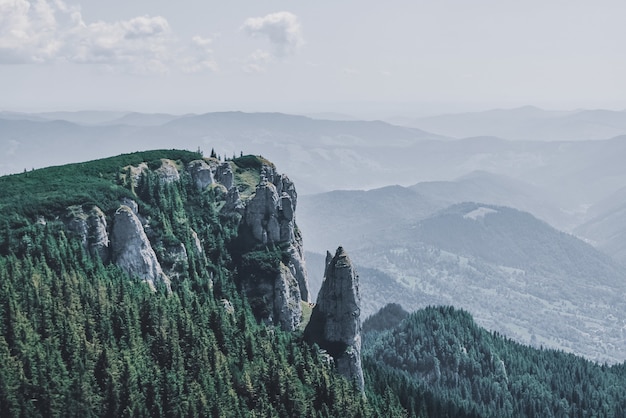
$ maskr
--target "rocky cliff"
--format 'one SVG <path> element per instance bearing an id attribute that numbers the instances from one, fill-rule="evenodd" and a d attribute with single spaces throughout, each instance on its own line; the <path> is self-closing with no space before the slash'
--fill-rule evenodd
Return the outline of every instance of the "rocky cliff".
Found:
<path id="1" fill-rule="evenodd" d="M 305 339 L 311 343 L 316 343 L 333 358 L 338 372 L 354 382 L 362 391 L 364 387 L 364 381 L 361 363 L 361 325 L 360 314 L 361 296 L 359 288 L 359 280 L 351 261 L 343 248 L 339 247 L 333 257 L 328 251 L 326 261 L 325 278 L 317 298 L 317 302 L 312 312 L 311 318 L 305 330 Z"/>
<path id="2" fill-rule="evenodd" d="M 295 218 L 297 195 L 294 184 L 287 176 L 278 174 L 271 164 L 263 164 L 260 169 L 259 181 L 249 198 L 242 198 L 235 186 L 228 191 L 223 211 L 240 213 L 243 217 L 241 226 L 243 241 L 242 246 L 252 252 L 264 248 L 277 247 L 281 253 L 281 259 L 278 265 L 262 274 L 255 272 L 261 264 L 253 261 L 263 255 L 247 258 L 251 263 L 250 269 L 244 270 L 241 279 L 242 286 L 246 292 L 257 317 L 268 323 L 276 323 L 286 330 L 294 330 L 300 325 L 302 313 L 301 302 L 309 302 L 309 293 L 301 234 L 296 228 Z"/>
<path id="3" fill-rule="evenodd" d="M 85 209 L 81 205 L 69 207 L 65 218 L 66 227 L 80 237 L 83 247 L 93 255 L 97 254 L 105 262 L 114 262 L 132 275 L 142 278 L 154 289 L 156 284 L 163 283 L 170 290 L 172 281 L 177 282 L 187 276 L 193 258 L 207 259 L 203 246 L 179 207 L 177 215 L 158 213 L 153 206 L 175 193 L 172 189 L 184 188 L 186 183 L 192 185 L 189 192 L 220 209 L 220 222 L 224 225 L 234 223 L 238 233 L 231 255 L 239 284 L 247 296 L 258 319 L 286 330 L 296 330 L 302 321 L 302 302 L 309 302 L 309 293 L 301 235 L 295 224 L 297 197 L 295 186 L 286 175 L 278 174 L 272 163 L 259 157 L 248 156 L 225 162 L 212 158 L 195 159 L 185 162 L 164 158 L 128 165 L 122 169 L 122 180 L 136 196 L 135 200 L 122 196 L 115 211 L 109 210 L 108 216 L 96 206 Z M 174 234 L 172 223 L 179 223 Z M 171 200 L 167 210 L 173 211 Z"/>
<path id="4" fill-rule="evenodd" d="M 130 274 L 138 276 L 144 280 L 154 289 L 156 283 L 163 283 L 171 291 L 170 279 L 164 273 L 153 249 L 152 248 L 139 219 L 130 207 L 122 205 L 115 213 L 111 235 L 112 259 L 115 263 Z"/>
<path id="5" fill-rule="evenodd" d="M 107 230 L 107 225 L 106 216 L 99 207 L 93 206 L 86 212 L 81 205 L 68 207 L 64 220 L 68 230 L 77 235 L 78 235 L 84 248 L 93 256 L 98 256 L 104 263 L 108 262 L 110 257 L 109 248 L 109 238 Z"/>

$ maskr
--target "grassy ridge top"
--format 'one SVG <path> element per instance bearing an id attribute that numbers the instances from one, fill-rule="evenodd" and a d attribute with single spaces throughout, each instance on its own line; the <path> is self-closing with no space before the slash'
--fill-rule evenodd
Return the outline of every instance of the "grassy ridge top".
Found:
<path id="1" fill-rule="evenodd" d="M 130 153 L 91 161 L 44 168 L 17 174 L 0 177 L 0 222 L 13 228 L 19 227 L 35 221 L 38 216 L 53 218 L 70 206 L 78 204 L 95 204 L 106 212 L 117 208 L 120 199 L 125 196 L 133 199 L 133 192 L 124 185 L 125 167 L 138 165 L 144 162 L 152 169 L 160 166 L 160 159 L 169 159 L 185 165 L 194 160 L 203 159 L 202 153 L 173 149 L 163 149 Z M 260 172 L 263 165 L 274 167 L 271 162 L 260 156 L 245 155 L 230 161 L 235 175 L 235 182 L 245 197 L 253 193 L 260 177 Z"/>
<path id="2" fill-rule="evenodd" d="M 0 221 L 6 221 L 11 218 L 22 216 L 32 221 L 37 216 L 51 216 L 69 206 L 75 204 L 91 203 L 98 204 L 104 210 L 111 209 L 124 196 L 130 196 L 131 192 L 117 183 L 118 176 L 123 167 L 166 158 L 187 163 L 192 160 L 202 158 L 201 153 L 179 150 L 152 150 L 121 155 L 92 161 L 45 168 L 8 176 L 0 177 Z"/>

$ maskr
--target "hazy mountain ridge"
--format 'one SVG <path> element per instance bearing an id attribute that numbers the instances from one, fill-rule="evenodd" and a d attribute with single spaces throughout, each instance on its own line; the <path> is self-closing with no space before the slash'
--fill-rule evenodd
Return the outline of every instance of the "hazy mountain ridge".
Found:
<path id="1" fill-rule="evenodd" d="M 530 106 L 525 106 L 520 108 L 508 109 L 498 109 L 479 112 L 451 114 L 421 118 L 393 118 L 389 120 L 393 123 L 418 128 L 444 135 L 459 138 L 478 136 L 495 136 L 513 140 L 572 141 L 604 139 L 626 134 L 626 111 L 597 110 L 549 111 Z"/>
<path id="2" fill-rule="evenodd" d="M 510 208 L 471 203 L 452 206 L 418 220 L 397 219 L 391 216 L 386 219 L 385 227 L 367 230 L 343 228 L 344 242 L 355 243 L 352 258 L 357 265 L 381 271 L 372 275 L 390 278 L 397 283 L 382 285 L 381 289 L 389 289 L 376 298 L 376 284 L 371 285 L 374 293 L 366 293 L 363 302 L 365 314 L 374 314 L 370 308 L 395 301 L 411 311 L 429 305 L 453 305 L 469 310 L 482 326 L 495 330 L 524 343 L 559 348 L 599 360 L 618 362 L 625 360 L 623 327 L 626 314 L 626 270 L 606 255 L 573 236 L 556 230 L 529 214 Z M 326 211 L 318 212 L 319 222 L 301 215 L 300 221 L 306 236 L 311 224 L 326 224 L 330 227 L 321 231 L 331 231 L 333 225 L 350 224 L 350 215 L 339 211 L 333 213 L 331 203 Z M 364 272 L 362 281 L 365 289 L 369 282 Z M 367 218 L 373 222 L 381 217 Z"/>
<path id="3" fill-rule="evenodd" d="M 491 137 L 482 137 L 454 140 L 415 129 L 391 125 L 380 121 L 332 121 L 282 114 L 260 113 L 223 112 L 200 115 L 183 115 L 157 126 L 108 125 L 104 126 L 49 125 L 31 121 L 3 121 L 0 131 L 0 173 L 13 173 L 53 164 L 62 164 L 149 148 L 169 148 L 174 141 L 179 148 L 213 150 L 224 157 L 238 156 L 243 149 L 258 155 L 269 155 L 297 181 L 302 194 L 342 189 L 367 189 L 395 184 L 408 185 L 430 181 L 451 181 L 478 170 L 509 177 L 546 190 L 558 210 L 572 214 L 574 223 L 583 222 L 586 208 L 607 197 L 626 184 L 626 168 L 619 157 L 626 153 L 624 136 L 609 140 L 573 142 L 509 141 Z M 150 115 L 132 115 L 128 117 L 148 118 L 144 125 L 156 124 Z"/>
<path id="4" fill-rule="evenodd" d="M 599 249 L 605 252 L 624 265 L 626 265 L 626 187 L 619 190 L 608 198 L 596 204 L 589 209 L 590 215 L 588 221 L 578 227 L 573 231 L 578 235 L 586 239 Z"/>

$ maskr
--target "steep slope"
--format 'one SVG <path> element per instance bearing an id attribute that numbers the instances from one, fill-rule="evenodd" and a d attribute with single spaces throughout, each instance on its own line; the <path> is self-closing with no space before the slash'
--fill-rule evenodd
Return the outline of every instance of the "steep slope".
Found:
<path id="1" fill-rule="evenodd" d="M 384 301 L 400 303 L 410 309 L 442 304 L 458 306 L 470 311 L 481 325 L 504 334 L 521 342 L 566 350 L 600 361 L 620 362 L 625 360 L 623 327 L 626 314 L 626 285 L 624 269 L 605 255 L 573 236 L 557 231 L 528 214 L 508 208 L 468 203 L 454 206 L 417 223 L 397 225 L 384 233 L 376 235 L 375 245 L 354 252 L 353 258 L 357 264 L 381 271 L 396 280 L 399 291 L 394 292 L 394 298 Z M 381 300 L 368 294 L 363 304 L 367 308 L 369 298 Z M 366 316 L 375 312 L 365 311 Z"/>
<path id="2" fill-rule="evenodd" d="M 369 244 L 366 240 L 375 236 L 379 231 L 399 222 L 420 219 L 444 207 L 433 203 L 421 195 L 401 186 L 390 186 L 382 188 L 365 191 L 334 191 L 326 193 L 301 196 L 300 201 L 299 223 L 306 237 L 306 246 L 309 251 L 323 252 L 327 248 L 335 243 L 341 243 L 347 247 L 356 248 Z"/>
<path id="3" fill-rule="evenodd" d="M 610 367 L 602 366 L 581 358 L 556 351 L 530 348 L 511 341 L 477 326 L 469 314 L 450 307 L 432 307 L 415 312 L 394 327 L 377 335 L 371 341 L 366 334 L 364 348 L 366 364 L 374 365 L 403 374 L 412 383 L 431 393 L 431 397 L 449 399 L 455 405 L 482 417 L 500 417 L 621 416 L 625 413 L 626 393 L 623 389 L 626 372 L 624 365 Z M 443 410 L 441 414 L 460 414 Z"/>
<path id="4" fill-rule="evenodd" d="M 573 214 L 560 209 L 558 203 L 554 200 L 549 192 L 543 188 L 503 175 L 496 174 L 485 171 L 474 171 L 451 181 L 423 182 L 409 187 L 441 208 L 454 204 L 465 202 L 476 202 L 501 206 L 507 206 L 531 213 L 537 217 L 560 229 L 569 230 L 579 221 Z"/>
<path id="5" fill-rule="evenodd" d="M 91 252 L 94 245 L 101 261 L 110 260 L 128 273 L 142 278 L 154 289 L 156 283 L 163 283 L 171 290 L 171 281 L 168 272 L 181 279 L 187 279 L 190 253 L 201 256 L 204 252 L 188 217 L 181 196 L 174 200 L 173 195 L 192 193 L 195 198 L 188 206 L 202 205 L 202 199 L 213 199 L 219 207 L 224 223 L 236 232 L 230 256 L 238 262 L 245 258 L 248 275 L 241 274 L 236 278 L 250 297 L 262 287 L 267 287 L 269 294 L 262 293 L 263 304 L 273 306 L 263 320 L 279 322 L 288 331 L 298 327 L 301 315 L 300 300 L 308 301 L 308 287 L 301 240 L 295 224 L 296 193 L 294 184 L 285 176 L 277 174 L 269 161 L 250 156 L 222 163 L 214 159 L 203 159 L 196 153 L 177 151 L 156 151 L 121 156 L 88 164 L 51 168 L 37 172 L 2 178 L 0 182 L 4 187 L 0 195 L 2 218 L 5 222 L 8 236 L 2 244 L 8 252 L 13 240 L 28 239 L 32 228 L 27 226 L 33 222 L 56 230 L 67 225 L 67 229 L 79 237 L 85 249 Z M 251 282 L 251 271 L 259 270 L 260 260 L 273 261 Z M 18 192 L 28 185 L 33 185 L 28 196 Z M 152 159 L 161 154 L 177 157 Z M 70 181 L 73 188 L 68 192 Z"/>
<path id="6" fill-rule="evenodd" d="M 575 229 L 574 233 L 584 238 L 599 249 L 608 254 L 623 265 L 626 265 L 626 188 L 623 188 L 591 207 L 588 212 L 588 220 Z"/>

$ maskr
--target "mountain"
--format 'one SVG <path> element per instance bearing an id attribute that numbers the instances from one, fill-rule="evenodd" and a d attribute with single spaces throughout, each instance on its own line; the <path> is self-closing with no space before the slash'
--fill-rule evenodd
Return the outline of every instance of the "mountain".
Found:
<path id="1" fill-rule="evenodd" d="M 224 162 L 189 151 L 161 150 L 126 154 L 100 160 L 47 168 L 0 178 L 0 416 L 8 416 L 284 416 L 334 416 L 347 413 L 354 416 L 403 416 L 406 412 L 396 400 L 383 399 L 384 389 L 366 385 L 367 403 L 360 390 L 336 373 L 331 360 L 302 340 L 301 323 L 309 306 L 298 232 L 293 221 L 296 204 L 295 185 L 285 176 L 277 173 L 274 164 L 260 157 L 246 156 Z M 398 410 L 390 415 L 385 411 L 391 407 Z"/>
<path id="2" fill-rule="evenodd" d="M 92 111 L 87 110 L 83 111 L 68 111 L 46 112 L 37 113 L 36 115 L 44 119 L 52 121 L 56 120 L 60 120 L 82 125 L 96 125 L 105 123 L 109 123 L 116 119 L 122 117 L 129 112 L 117 111 Z"/>
<path id="3" fill-rule="evenodd" d="M 400 256 L 411 262 L 436 254 L 450 261 L 427 269 L 483 306 L 503 298 L 515 315 L 517 295 L 510 298 L 479 266 L 507 272 L 529 293 L 525 302 L 548 301 L 562 271 L 571 274 L 572 295 L 582 284 L 588 268 L 606 274 L 587 289 L 588 310 L 606 309 L 605 319 L 619 325 L 622 291 L 612 283 L 611 266 L 574 238 L 554 230 L 527 214 L 507 208 L 473 204 L 457 205 L 417 221 L 408 219 L 395 240 L 377 230 L 381 243 L 394 245 L 383 264 L 375 252 L 360 264 L 349 260 L 343 247 L 318 267 L 326 278 L 313 305 L 305 269 L 302 232 L 296 225 L 299 198 L 293 181 L 262 156 L 247 155 L 225 161 L 188 151 L 154 150 L 29 171 L 0 178 L 0 416 L 302 416 L 393 417 L 564 416 L 622 416 L 624 365 L 600 366 L 582 358 L 549 350 L 526 347 L 478 327 L 469 314 L 450 307 L 430 308 L 408 315 L 397 305 L 386 308 L 360 325 L 366 307 L 375 313 L 390 296 L 404 305 L 409 299 L 426 307 L 434 284 L 398 286 L 396 270 L 380 273 Z M 509 226 L 521 236 L 550 244 L 556 260 L 569 255 L 579 265 L 544 268 L 533 245 L 506 238 Z M 550 299 L 565 325 L 576 326 L 575 315 L 591 328 L 605 326 L 601 319 L 573 312 L 576 300 L 572 304 Z M 512 263 L 504 249 L 482 254 L 480 238 L 510 247 L 513 259 L 530 266 L 527 274 L 495 263 Z M 598 333 L 608 356 L 623 346 L 616 328 L 615 342 Z M 524 313 L 535 326 L 541 313 L 558 335 L 560 325 L 546 309 L 535 316 Z M 398 247 L 439 245 L 450 250 L 421 254 Z M 479 248 L 453 237 L 455 230 L 474 236 Z M 463 290 L 463 280 L 483 285 L 487 292 Z M 450 283 L 456 261 L 465 276 Z M 415 228 L 422 230 L 423 242 L 414 243 Z M 305 342 L 324 328 L 323 338 Z M 539 293 L 531 295 L 534 282 L 539 283 Z M 380 270 L 366 267 L 372 261 Z"/>
<path id="4" fill-rule="evenodd" d="M 48 119 L 46 119 L 40 116 L 33 114 L 18 112 L 0 111 L 0 119 L 5 120 L 21 120 L 40 121 L 44 121 Z"/>
<path id="5" fill-rule="evenodd" d="M 172 115 L 127 114 L 109 125 L 111 114 L 101 115 L 100 119 L 109 121 L 99 125 L 82 125 L 66 121 L 55 121 L 31 120 L 9 120 L 0 118 L 0 174 L 16 173 L 51 165 L 58 165 L 151 148 L 170 148 L 173 140 L 180 148 L 213 150 L 223 158 L 238 156 L 244 148 L 257 155 L 268 155 L 298 183 L 301 195 L 340 190 L 380 188 L 392 184 L 406 186 L 434 182 L 456 182 L 458 187 L 435 183 L 435 187 L 449 188 L 457 197 L 445 201 L 453 204 L 465 200 L 516 206 L 568 231 L 589 220 L 585 211 L 622 188 L 626 181 L 626 169 L 620 158 L 626 151 L 626 136 L 606 140 L 561 142 L 509 141 L 493 137 L 477 137 L 454 140 L 426 132 L 377 121 L 333 121 L 275 113 L 221 112 L 177 117 Z M 315 251 L 323 251 L 338 244 L 334 242 Z M 469 187 L 471 194 L 463 192 L 463 187 Z"/>
<path id="6" fill-rule="evenodd" d="M 145 127 L 150 126 L 159 126 L 184 116 L 180 116 L 161 113 L 145 114 L 147 113 L 130 112 L 132 113 L 127 113 L 120 117 L 106 121 L 101 122 L 101 124 L 112 125 L 120 125 L 143 126 Z"/>
<path id="7" fill-rule="evenodd" d="M 387 228 L 392 223 L 419 219 L 442 208 L 409 189 L 399 186 L 389 186 L 383 188 L 366 191 L 344 191 L 340 190 L 311 195 L 300 196 L 300 210 L 298 216 L 298 221 L 306 236 L 306 246 L 309 251 L 322 252 L 336 244 L 342 244 L 349 248 L 357 248 L 362 246 L 367 238 L 376 235 L 376 231 Z"/>
<path id="8" fill-rule="evenodd" d="M 99 120 L 99 125 L 82 125 L 72 122 L 45 122 L 0 120 L 0 143 L 7 152 L 0 154 L 0 173 L 15 173 L 28 169 L 82 161 L 99 156 L 157 147 L 168 148 L 174 140 L 179 147 L 216 149 L 222 158 L 240 155 L 243 148 L 258 154 L 271 155 L 278 164 L 287 168 L 298 181 L 301 189 L 317 191 L 344 187 L 358 178 L 360 182 L 388 184 L 397 172 L 410 172 L 410 166 L 402 169 L 387 167 L 380 162 L 405 154 L 404 150 L 423 140 L 438 140 L 443 138 L 415 129 L 395 126 L 379 121 L 331 121 L 274 113 L 221 112 L 177 117 L 170 115 L 126 114 L 114 117 L 105 113 Z M 67 118 L 77 122 L 76 115 L 72 114 Z M 369 166 L 369 170 L 365 173 L 361 170 Z M 70 149 L 72 153 L 60 151 Z M 335 172 L 341 166 L 340 173 Z"/>
<path id="9" fill-rule="evenodd" d="M 365 362 L 370 368 L 379 367 L 391 375 L 395 373 L 407 379 L 401 384 L 414 393 L 427 392 L 427 399 L 448 399 L 453 409 L 440 409 L 435 413 L 440 416 L 520 417 L 599 416 L 621 416 L 625 415 L 626 393 L 623 389 L 626 373 L 624 365 L 607 367 L 558 351 L 531 348 L 514 342 L 478 326 L 467 312 L 448 307 L 431 307 L 412 313 L 395 325 L 389 321 L 387 331 L 366 332 L 364 348 Z M 402 404 L 411 405 L 411 391 L 397 385 L 393 391 L 400 394 Z M 364 329 L 372 328 L 367 323 L 380 322 L 382 315 L 389 316 L 389 312 L 384 312 L 364 322 Z M 427 403 L 420 406 L 430 412 L 434 408 Z M 367 333 L 373 334 L 374 339 L 368 338 Z"/>
<path id="10" fill-rule="evenodd" d="M 548 111 L 531 106 L 525 106 L 520 108 L 508 109 L 498 109 L 480 112 L 452 114 L 413 119 L 403 118 L 389 119 L 392 123 L 422 129 L 442 135 L 460 138 L 479 136 L 494 136 L 512 140 L 571 141 L 606 139 L 626 134 L 626 111 L 594 110 L 560 111 Z"/>
<path id="11" fill-rule="evenodd" d="M 588 220 L 573 231 L 578 235 L 582 237 L 602 251 L 608 254 L 623 265 L 626 265 L 626 188 L 623 188 L 607 198 L 597 203 L 589 209 Z"/>
<path id="12" fill-rule="evenodd" d="M 481 325 L 524 343 L 562 349 L 602 361 L 619 362 L 626 358 L 621 330 L 625 313 L 626 270 L 608 256 L 572 235 L 561 232 L 528 213 L 505 207 L 475 203 L 461 203 L 415 220 L 382 216 L 378 219 L 385 224 L 350 229 L 352 212 L 343 212 L 341 206 L 328 205 L 329 211 L 320 211 L 318 219 L 300 217 L 306 237 L 315 232 L 314 225 L 344 225 L 342 242 L 354 243 L 351 252 L 352 260 L 359 268 L 363 288 L 370 287 L 363 297 L 363 313 L 369 316 L 386 303 L 397 302 L 412 311 L 429 305 L 453 305 L 470 311 Z M 373 282 L 370 276 L 380 279 L 380 284 Z M 321 237 L 328 232 L 320 227 Z M 301 199 L 302 207 L 308 202 Z M 317 279 L 311 274 L 311 282 Z"/>
<path id="13" fill-rule="evenodd" d="M 454 204 L 465 202 L 476 202 L 516 208 L 531 213 L 535 216 L 544 220 L 557 228 L 567 230 L 572 228 L 577 223 L 578 219 L 570 213 L 562 210 L 549 192 L 541 187 L 503 175 L 496 174 L 485 171 L 475 171 L 451 181 L 442 181 L 424 182 L 408 187 L 441 208 Z"/>
<path id="14" fill-rule="evenodd" d="M 485 172 L 527 184 L 521 189 L 541 191 L 541 199 L 547 195 L 544 212 L 532 211 L 535 215 L 552 222 L 563 212 L 565 221 L 555 226 L 571 228 L 585 221 L 585 210 L 623 187 L 626 181 L 626 170 L 620 156 L 626 152 L 626 136 L 606 140 L 557 142 L 525 141 L 509 141 L 492 137 L 477 137 L 454 140 L 417 129 L 398 126 L 379 121 L 347 121 L 325 120 L 275 113 L 220 112 L 176 117 L 172 115 L 123 114 L 121 120 L 106 112 L 98 119 L 115 124 L 83 125 L 66 121 L 12 120 L 0 119 L 0 174 L 16 173 L 33 168 L 77 162 L 109 155 L 153 148 L 170 148 L 173 140 L 180 148 L 214 150 L 222 157 L 238 156 L 245 149 L 257 155 L 268 155 L 298 183 L 301 194 L 311 194 L 335 190 L 380 188 L 392 184 L 407 186 L 425 182 L 454 181 L 475 172 Z M 501 204 L 520 201 L 518 184 L 511 190 L 517 197 L 503 197 Z M 521 207 L 525 210 L 536 209 L 542 205 L 533 204 L 533 208 Z M 67 119 L 77 120 L 72 113 Z"/>

